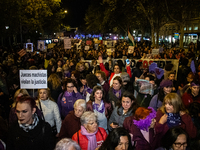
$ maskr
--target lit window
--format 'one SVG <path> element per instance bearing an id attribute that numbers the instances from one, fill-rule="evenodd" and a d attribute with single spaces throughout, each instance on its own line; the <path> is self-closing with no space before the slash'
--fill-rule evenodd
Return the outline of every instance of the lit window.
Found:
<path id="1" fill-rule="evenodd" d="M 198 30 L 198 24 L 194 24 L 194 30 Z"/>
<path id="2" fill-rule="evenodd" d="M 184 27 L 185 32 L 186 31 L 186 27 Z"/>
<path id="3" fill-rule="evenodd" d="M 189 30 L 192 30 L 192 27 L 190 25 Z"/>

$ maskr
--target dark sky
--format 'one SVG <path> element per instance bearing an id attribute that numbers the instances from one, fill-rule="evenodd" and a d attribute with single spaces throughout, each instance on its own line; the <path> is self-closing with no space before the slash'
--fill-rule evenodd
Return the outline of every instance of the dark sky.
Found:
<path id="1" fill-rule="evenodd" d="M 85 14 L 89 4 L 90 4 L 90 0 L 62 0 L 62 4 L 61 6 L 68 11 L 64 20 L 64 24 L 66 25 L 70 25 L 72 27 L 78 27 L 85 22 L 84 21 Z"/>

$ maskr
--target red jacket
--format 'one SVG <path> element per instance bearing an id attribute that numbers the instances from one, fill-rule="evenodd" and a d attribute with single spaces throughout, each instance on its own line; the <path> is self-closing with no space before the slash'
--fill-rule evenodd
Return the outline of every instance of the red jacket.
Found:
<path id="1" fill-rule="evenodd" d="M 188 114 L 185 114 L 181 116 L 181 123 L 180 127 L 184 129 L 188 134 L 190 138 L 195 138 L 197 134 L 197 129 L 193 123 L 192 119 L 191 118 Z M 156 133 L 161 133 L 163 136 L 169 129 L 169 128 L 167 124 L 168 123 L 160 124 L 159 122 L 160 118 L 164 115 L 162 111 L 160 110 L 158 110 L 156 116 L 156 120 L 155 129 Z"/>
<path id="2" fill-rule="evenodd" d="M 72 137 L 72 140 L 76 141 L 80 146 L 82 150 L 88 150 L 88 140 L 86 136 L 81 134 L 81 130 L 79 130 L 79 131 L 75 133 Z M 105 130 L 103 129 L 104 128 L 98 127 L 98 132 L 96 133 L 97 147 L 100 147 L 105 140 L 107 136 L 107 134 Z"/>
<path id="3" fill-rule="evenodd" d="M 182 96 L 183 105 L 184 104 L 186 108 L 191 104 L 189 103 L 195 102 L 193 101 L 200 103 L 200 96 L 194 97 L 190 94 L 186 92 L 186 94 L 185 92 Z"/>
<path id="4" fill-rule="evenodd" d="M 109 71 L 105 69 L 105 67 L 103 63 L 100 63 L 100 67 L 101 71 L 105 72 L 106 76 L 109 77 Z M 130 66 L 127 66 L 126 68 L 128 75 L 129 73 L 130 79 L 132 76 Z M 110 82 L 115 73 L 113 71 L 110 76 L 109 83 L 110 85 Z"/>

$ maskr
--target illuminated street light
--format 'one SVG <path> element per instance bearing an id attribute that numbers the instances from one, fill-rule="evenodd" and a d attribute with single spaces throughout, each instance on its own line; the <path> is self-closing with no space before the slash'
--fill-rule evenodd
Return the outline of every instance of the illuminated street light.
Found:
<path id="1" fill-rule="evenodd" d="M 67 13 L 69 11 L 65 10 L 64 13 Z"/>

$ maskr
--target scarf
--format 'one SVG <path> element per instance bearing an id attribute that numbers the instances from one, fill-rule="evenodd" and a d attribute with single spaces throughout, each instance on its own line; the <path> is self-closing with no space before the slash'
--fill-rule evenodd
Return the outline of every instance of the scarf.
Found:
<path id="1" fill-rule="evenodd" d="M 88 95 L 87 94 L 87 93 L 91 94 L 93 90 L 93 89 L 90 88 L 85 85 L 84 84 L 84 89 L 82 93 L 83 93 L 84 96 Z"/>
<path id="2" fill-rule="evenodd" d="M 36 113 L 33 115 L 33 123 L 31 124 L 21 124 L 19 120 L 18 121 L 20 129 L 21 127 L 25 132 L 29 132 L 27 131 L 34 129 L 37 125 L 39 123 L 39 119 Z"/>
<path id="3" fill-rule="evenodd" d="M 71 92 L 66 91 L 64 95 L 64 96 L 69 97 L 71 97 L 73 92 L 69 93 Z"/>
<path id="4" fill-rule="evenodd" d="M 167 124 L 169 128 L 171 128 L 177 126 L 181 123 L 181 118 L 179 113 L 165 113 L 168 115 L 167 120 Z"/>
<path id="5" fill-rule="evenodd" d="M 88 133 L 84 126 L 81 126 L 81 134 L 86 136 L 88 140 L 88 150 L 95 150 L 97 147 L 96 133 L 98 132 L 98 128 L 94 133 Z"/>
<path id="6" fill-rule="evenodd" d="M 135 120 L 134 118 L 133 123 L 134 124 L 141 130 L 145 130 L 148 131 L 149 126 L 150 127 L 152 120 L 153 119 L 156 117 L 156 111 L 151 107 L 149 107 L 147 108 L 152 110 L 152 111 L 145 119 Z"/>
<path id="7" fill-rule="evenodd" d="M 121 89 L 117 91 L 118 90 L 113 89 L 113 92 L 116 97 L 119 98 L 121 97 Z"/>
<path id="8" fill-rule="evenodd" d="M 103 113 L 105 109 L 105 106 L 103 100 L 102 100 L 100 105 L 95 103 L 94 101 L 93 104 L 93 110 L 95 110 L 101 113 Z"/>

